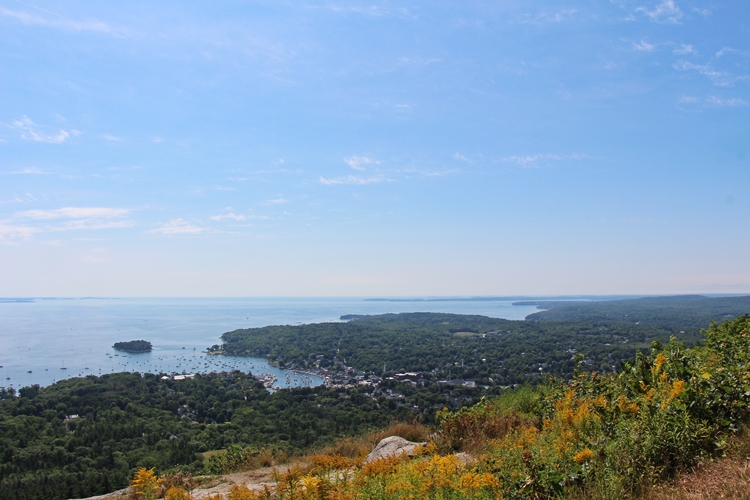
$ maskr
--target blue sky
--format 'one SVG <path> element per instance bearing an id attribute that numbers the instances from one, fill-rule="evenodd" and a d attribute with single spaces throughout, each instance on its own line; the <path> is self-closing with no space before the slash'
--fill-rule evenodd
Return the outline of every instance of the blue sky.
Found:
<path id="1" fill-rule="evenodd" d="M 444 295 L 750 292 L 750 2 L 693 0 L 341 2 L 334 1 L 102 2 L 0 0 L 0 296 L 173 296 Z"/>

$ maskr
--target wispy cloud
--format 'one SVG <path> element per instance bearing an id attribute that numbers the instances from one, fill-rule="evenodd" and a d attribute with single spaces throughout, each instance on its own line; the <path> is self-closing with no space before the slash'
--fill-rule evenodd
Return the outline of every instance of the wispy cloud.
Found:
<path id="1" fill-rule="evenodd" d="M 122 138 L 109 134 L 103 134 L 102 137 L 107 141 L 114 142 L 118 142 L 122 141 Z"/>
<path id="2" fill-rule="evenodd" d="M 346 184 L 363 185 L 382 182 L 388 180 L 382 177 L 362 177 L 353 175 L 349 175 L 344 177 L 326 178 L 322 176 L 319 177 L 319 183 L 326 185 L 342 185 Z"/>
<path id="3" fill-rule="evenodd" d="M 181 218 L 173 219 L 150 231 L 151 233 L 168 235 L 191 234 L 198 234 L 207 230 L 208 228 L 199 227 L 188 222 Z"/>
<path id="4" fill-rule="evenodd" d="M 67 218 L 96 218 L 100 219 L 119 218 L 123 217 L 130 212 L 128 209 L 120 208 L 96 207 L 67 207 L 63 208 L 50 210 L 30 210 L 17 213 L 16 216 L 19 217 L 40 220 Z"/>
<path id="5" fill-rule="evenodd" d="M 521 155 L 508 156 L 501 159 L 500 161 L 510 163 L 514 163 L 524 168 L 533 168 L 538 166 L 540 162 L 551 161 L 580 160 L 592 159 L 587 154 L 572 153 L 570 154 L 543 154 Z"/>
<path id="6" fill-rule="evenodd" d="M 673 51 L 673 53 L 681 55 L 696 54 L 697 52 L 695 48 L 691 45 L 685 44 L 680 44 L 680 46 L 675 48 Z"/>
<path id="7" fill-rule="evenodd" d="M 266 220 L 271 218 L 264 215 L 252 215 L 236 214 L 232 212 L 228 212 L 230 213 L 216 215 L 208 217 L 212 220 L 218 221 L 226 219 L 230 219 L 238 221 L 241 221 L 253 219 L 259 219 Z"/>
<path id="8" fill-rule="evenodd" d="M 367 156 L 350 156 L 345 158 L 344 157 L 344 162 L 352 168 L 356 170 L 363 171 L 367 168 L 363 165 L 380 164 L 380 161 L 379 161 Z"/>
<path id="9" fill-rule="evenodd" d="M 744 57 L 750 57 L 750 51 L 746 51 L 735 49 L 731 47 L 724 47 L 718 51 L 717 50 L 716 56 L 721 57 L 728 54 L 738 55 Z"/>
<path id="10" fill-rule="evenodd" d="M 68 221 L 52 226 L 44 228 L 50 231 L 86 230 L 112 229 L 121 228 L 127 228 L 135 226 L 135 222 L 131 220 L 125 220 L 113 221 L 98 219 L 80 219 L 76 220 Z"/>
<path id="11" fill-rule="evenodd" d="M 512 21 L 513 24 L 533 24 L 537 25 L 554 24 L 570 21 L 579 12 L 575 9 L 565 9 L 551 12 L 549 11 L 544 11 L 533 14 L 526 15 L 522 17 L 517 18 Z"/>
<path id="12" fill-rule="evenodd" d="M 655 45 L 647 42 L 644 40 L 642 40 L 638 42 L 633 42 L 633 46 L 634 50 L 638 51 L 647 52 L 652 52 L 656 47 Z"/>
<path id="13" fill-rule="evenodd" d="M 26 167 L 19 170 L 15 170 L 6 172 L 3 174 L 10 175 L 46 175 L 50 173 L 36 167 Z"/>
<path id="14" fill-rule="evenodd" d="M 351 5 L 352 2 L 341 4 L 332 4 L 321 6 L 312 6 L 312 8 L 324 9 L 340 13 L 351 13 L 363 15 L 370 17 L 381 17 L 391 15 L 396 15 L 408 17 L 413 17 L 406 8 L 401 8 L 391 9 L 386 6 L 372 5 Z"/>
<path id="15" fill-rule="evenodd" d="M 746 100 L 739 98 L 724 98 L 716 96 L 709 96 L 706 100 L 707 104 L 713 106 L 728 107 L 732 107 L 745 106 L 749 104 Z"/>
<path id="16" fill-rule="evenodd" d="M 117 36 L 125 36 L 127 31 L 113 27 L 103 22 L 95 20 L 90 20 L 80 21 L 69 19 L 64 17 L 42 9 L 48 16 L 41 16 L 37 14 L 21 11 L 12 10 L 0 7 L 0 17 L 5 17 L 10 18 L 27 25 L 34 25 L 81 32 L 85 31 L 102 33 Z"/>
<path id="17" fill-rule="evenodd" d="M 697 106 L 712 108 L 719 107 L 736 107 L 747 106 L 749 103 L 745 99 L 733 97 L 709 96 L 705 98 L 700 98 L 693 96 L 682 96 L 677 100 L 678 105 L 685 105 L 689 106 L 687 109 L 695 108 Z"/>
<path id="18" fill-rule="evenodd" d="M 12 199 L 0 200 L 0 204 L 21 203 L 25 203 L 38 202 L 39 200 L 30 193 L 25 193 L 22 195 L 14 195 Z"/>
<path id="19" fill-rule="evenodd" d="M 21 240 L 27 240 L 35 233 L 40 230 L 37 228 L 25 226 L 13 225 L 0 221 L 0 244 L 11 244 Z"/>
<path id="20" fill-rule="evenodd" d="M 452 157 L 457 160 L 470 163 L 473 163 L 470 159 L 463 155 L 457 152 L 452 156 Z"/>
<path id="21" fill-rule="evenodd" d="M 288 202 L 288 200 L 283 198 L 279 196 L 278 198 L 267 200 L 266 201 L 267 204 L 284 204 Z"/>
<path id="22" fill-rule="evenodd" d="M 698 98 L 694 96 L 688 96 L 682 95 L 678 100 L 678 104 L 693 104 L 699 102 Z"/>
<path id="23" fill-rule="evenodd" d="M 750 79 L 748 76 L 735 76 L 728 72 L 716 70 L 709 64 L 697 64 L 686 61 L 679 61 L 672 66 L 679 71 L 695 71 L 711 79 L 716 86 L 730 86 L 739 81 Z"/>
<path id="24" fill-rule="evenodd" d="M 247 217 L 244 215 L 239 215 L 229 212 L 231 213 L 217 215 L 209 217 L 212 220 L 219 221 L 225 219 L 231 219 L 239 221 L 244 221 Z"/>
<path id="25" fill-rule="evenodd" d="M 68 131 L 61 129 L 57 132 L 48 133 L 41 131 L 39 126 L 26 116 L 12 122 L 11 127 L 19 130 L 23 139 L 55 144 L 61 144 L 67 141 L 71 137 L 80 136 L 80 132 L 74 129 Z"/>
<path id="26" fill-rule="evenodd" d="M 418 66 L 425 66 L 439 62 L 441 60 L 437 58 L 419 58 L 402 56 L 398 60 L 399 65 Z"/>
<path id="27" fill-rule="evenodd" d="M 650 9 L 646 7 L 640 7 L 636 8 L 636 11 L 644 15 L 652 21 L 660 23 L 679 23 L 681 18 L 683 17 L 683 13 L 673 0 L 663 0 L 661 3 Z"/>
<path id="28" fill-rule="evenodd" d="M 29 210 L 16 213 L 14 217 L 39 221 L 61 221 L 50 225 L 39 226 L 38 230 L 51 231 L 86 230 L 125 228 L 134 226 L 136 222 L 122 218 L 130 213 L 130 210 L 122 208 L 96 207 L 66 207 L 61 209 L 45 210 Z"/>
<path id="29" fill-rule="evenodd" d="M 416 175 L 420 177 L 441 177 L 453 174 L 461 171 L 456 169 L 437 170 L 433 170 L 413 168 L 408 168 L 406 169 L 402 169 L 394 171 L 398 173 L 404 174 L 408 176 Z"/>

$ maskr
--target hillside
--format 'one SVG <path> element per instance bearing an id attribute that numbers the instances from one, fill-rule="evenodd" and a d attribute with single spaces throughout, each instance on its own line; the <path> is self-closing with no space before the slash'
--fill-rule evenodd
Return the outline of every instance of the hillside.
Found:
<path id="1" fill-rule="evenodd" d="M 224 486 L 221 494 L 209 497 L 213 500 L 294 499 L 422 499 L 497 498 L 530 499 L 558 498 L 585 499 L 620 498 L 643 499 L 684 499 L 747 498 L 749 434 L 745 430 L 750 417 L 750 318 L 746 315 L 707 329 L 703 345 L 689 348 L 675 339 L 665 346 L 654 344 L 648 356 L 638 355 L 615 376 L 580 371 L 571 381 L 554 381 L 540 388 L 524 387 L 455 412 L 440 411 L 428 443 L 416 451 L 416 459 L 403 455 L 363 461 L 362 442 L 344 442 L 282 469 L 267 489 L 241 475 L 236 478 L 248 485 Z M 188 492 L 168 476 L 171 487 L 160 487 L 167 499 L 189 498 Z M 146 492 L 156 484 L 152 471 L 142 470 L 135 476 L 149 480 L 134 482 L 136 491 Z M 405 425 L 392 432 L 419 430 Z"/>
<path id="2" fill-rule="evenodd" d="M 594 301 L 523 301 L 516 304 L 535 305 L 546 310 L 531 314 L 525 319 L 535 321 L 573 321 L 610 322 L 667 326 L 678 331 L 682 330 L 689 335 L 697 334 L 701 328 L 705 328 L 711 321 L 720 322 L 740 316 L 750 310 L 750 296 L 713 298 L 699 295 L 684 295 L 682 296 L 652 297 L 618 300 Z"/>

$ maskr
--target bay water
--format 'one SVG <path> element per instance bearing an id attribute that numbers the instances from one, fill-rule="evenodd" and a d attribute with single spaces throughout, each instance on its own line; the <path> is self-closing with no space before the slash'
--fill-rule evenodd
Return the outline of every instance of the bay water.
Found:
<path id="1" fill-rule="evenodd" d="M 483 315 L 496 318 L 521 319 L 537 310 L 535 306 L 512 306 L 512 300 L 474 300 L 458 299 L 386 301 L 357 298 L 93 298 L 55 299 L 0 299 L 0 387 L 20 388 L 34 384 L 45 386 L 66 378 L 126 371 L 145 373 L 185 374 L 237 370 L 259 374 L 276 375 L 278 387 L 321 385 L 323 379 L 270 366 L 264 358 L 219 356 L 209 356 L 204 351 L 210 346 L 221 343 L 220 335 L 236 329 L 274 325 L 292 325 L 336 321 L 345 314 L 375 314 L 409 312 L 436 312 Z M 142 339 L 151 342 L 154 348 L 150 353 L 133 354 L 116 351 L 111 346 L 116 342 Z"/>

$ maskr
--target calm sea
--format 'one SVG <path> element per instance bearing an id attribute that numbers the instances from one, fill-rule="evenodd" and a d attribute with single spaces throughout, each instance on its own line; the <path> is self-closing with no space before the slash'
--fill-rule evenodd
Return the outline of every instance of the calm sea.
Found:
<path id="1" fill-rule="evenodd" d="M 262 358 L 208 356 L 202 351 L 219 342 L 222 333 L 240 328 L 335 321 L 345 314 L 373 314 L 407 312 L 438 312 L 481 315 L 509 319 L 522 319 L 536 310 L 534 306 L 512 306 L 511 300 L 444 300 L 432 302 L 373 301 L 356 298 L 131 298 L 108 299 L 35 299 L 25 302 L 0 300 L 0 387 L 18 388 L 34 384 L 45 386 L 66 378 L 126 371 L 146 373 L 200 373 L 238 369 L 246 372 L 275 374 L 280 387 L 321 384 L 319 377 L 311 378 L 271 366 Z M 155 346 L 151 353 L 129 354 L 115 351 L 111 346 L 117 341 L 146 339 Z"/>

